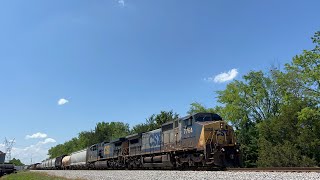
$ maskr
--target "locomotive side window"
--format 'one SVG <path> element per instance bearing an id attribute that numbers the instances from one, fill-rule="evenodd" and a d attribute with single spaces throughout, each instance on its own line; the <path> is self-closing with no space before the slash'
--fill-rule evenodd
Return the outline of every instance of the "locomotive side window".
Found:
<path id="1" fill-rule="evenodd" d="M 130 144 L 134 144 L 139 143 L 139 139 L 132 139 L 131 141 L 130 139 Z"/>
<path id="2" fill-rule="evenodd" d="M 96 151 L 97 150 L 97 146 L 95 145 L 90 148 L 92 152 L 93 151 Z"/>
<path id="3" fill-rule="evenodd" d="M 166 131 L 174 129 L 173 128 L 173 123 L 168 124 L 162 126 L 162 131 Z"/>
<path id="4" fill-rule="evenodd" d="M 187 127 L 192 126 L 192 119 L 194 118 L 190 117 L 189 119 L 184 120 L 184 124 L 186 128 Z"/>
<path id="5" fill-rule="evenodd" d="M 200 114 L 196 115 L 196 116 L 195 118 L 197 122 L 212 121 L 212 117 L 211 114 Z"/>

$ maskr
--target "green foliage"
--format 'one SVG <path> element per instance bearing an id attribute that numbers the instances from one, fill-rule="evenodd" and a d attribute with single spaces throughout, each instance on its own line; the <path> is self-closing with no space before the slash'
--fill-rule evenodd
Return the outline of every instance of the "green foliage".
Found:
<path id="1" fill-rule="evenodd" d="M 68 180 L 67 178 L 55 176 L 52 176 L 45 173 L 39 172 L 21 171 L 18 172 L 13 174 L 12 174 L 1 177 L 1 179 L 6 180 Z"/>
<path id="2" fill-rule="evenodd" d="M 219 107 L 213 108 L 208 108 L 201 104 L 202 103 L 195 102 L 190 104 L 191 106 L 188 112 L 187 113 L 191 115 L 197 113 L 204 112 L 213 113 L 217 113 L 218 110 L 219 112 Z"/>
<path id="3" fill-rule="evenodd" d="M 16 166 L 23 166 L 24 164 L 19 160 L 21 159 L 17 159 L 13 158 L 13 159 L 9 161 L 9 163 L 14 164 Z"/>
<path id="4" fill-rule="evenodd" d="M 130 131 L 129 129 L 129 125 L 121 122 L 114 122 L 108 123 L 104 122 L 101 122 L 96 125 L 94 136 L 95 137 L 94 142 L 95 143 L 106 141 L 111 141 L 118 138 L 123 137 L 128 135 Z"/>
<path id="5" fill-rule="evenodd" d="M 226 119 L 234 126 L 238 141 L 241 145 L 243 163 L 245 167 L 252 167 L 257 166 L 268 167 L 272 166 L 276 167 L 283 166 L 309 166 L 320 165 L 320 95 L 320 30 L 312 39 L 316 45 L 314 49 L 308 51 L 304 50 L 301 55 L 295 56 L 291 63 L 286 64 L 284 70 L 273 68 L 268 72 L 256 71 L 252 71 L 243 76 L 242 80 L 232 82 L 227 85 L 226 89 L 218 92 L 218 101 L 225 106 L 219 108 L 220 115 Z M 209 110 L 198 103 L 192 103 L 189 113 L 207 111 Z M 211 111 L 216 108 L 210 108 Z"/>
<path id="6" fill-rule="evenodd" d="M 225 105 L 221 110 L 223 117 L 229 120 L 236 129 L 236 133 L 238 138 L 238 142 L 241 144 L 241 148 L 243 155 L 243 162 L 246 167 L 251 167 L 256 166 L 256 162 L 258 158 L 258 140 L 259 132 L 257 127 L 260 123 L 273 117 L 279 114 L 278 108 L 280 103 L 277 84 L 275 83 L 276 79 L 275 72 L 270 72 L 270 74 L 266 74 L 261 71 L 252 71 L 243 77 L 244 81 L 235 81 L 228 84 L 225 90 L 217 92 L 219 102 Z"/>
<path id="7" fill-rule="evenodd" d="M 179 116 L 179 115 L 171 110 L 172 111 L 162 111 L 158 114 L 154 114 L 147 118 L 145 123 L 135 125 L 132 129 L 131 133 L 133 134 L 136 133 L 140 133 L 150 131 L 161 127 L 161 125 L 167 122 L 172 121 L 180 117 Z"/>
<path id="8" fill-rule="evenodd" d="M 73 152 L 83 149 L 92 145 L 98 143 L 105 141 L 110 141 L 128 135 L 130 131 L 129 129 L 129 125 L 121 122 L 99 122 L 93 131 L 84 131 L 79 133 L 78 137 L 73 138 L 70 140 L 62 144 L 60 144 L 49 149 L 48 153 L 50 157 L 51 158 L 52 158 L 67 154 L 71 154 Z"/>
<path id="9" fill-rule="evenodd" d="M 302 54 L 294 57 L 292 63 L 288 64 L 286 64 L 286 68 L 288 72 L 289 75 L 292 74 L 299 80 L 297 84 L 295 84 L 299 87 L 294 87 L 300 89 L 304 92 L 306 96 L 317 98 L 318 103 L 319 102 L 320 92 L 320 39 L 320 31 L 317 31 L 312 39 L 314 44 L 316 44 L 315 48 L 309 51 L 308 50 L 304 50 Z"/>

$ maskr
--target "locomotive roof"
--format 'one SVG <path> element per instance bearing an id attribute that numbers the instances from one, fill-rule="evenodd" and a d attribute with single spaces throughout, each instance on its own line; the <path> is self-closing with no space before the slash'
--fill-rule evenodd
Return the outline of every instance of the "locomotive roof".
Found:
<path id="1" fill-rule="evenodd" d="M 222 119 L 218 114 L 214 113 L 200 112 L 202 113 L 197 113 L 190 115 L 188 115 L 178 119 L 179 120 L 179 121 L 188 119 L 193 116 L 200 114 L 211 114 L 213 118 L 214 122 L 216 120 L 222 120 Z M 176 118 L 175 120 L 166 122 L 167 123 L 162 124 L 162 126 L 167 125 L 172 123 L 176 120 L 177 120 Z"/>
<path id="2" fill-rule="evenodd" d="M 211 114 L 214 121 L 218 120 L 222 120 L 221 116 L 215 113 L 203 112 L 199 113 L 195 113 L 191 115 L 188 115 L 184 117 L 180 118 L 180 120 L 185 120 L 190 118 L 190 117 L 202 114 Z"/>
<path id="3" fill-rule="evenodd" d="M 125 141 L 126 138 L 119 138 L 117 139 L 116 139 L 110 142 L 111 143 L 120 142 Z"/>
<path id="4" fill-rule="evenodd" d="M 143 134 L 141 133 L 137 133 L 130 135 L 126 136 L 127 139 L 133 139 L 141 136 Z"/>
<path id="5" fill-rule="evenodd" d="M 202 113 L 195 113 L 191 115 L 188 115 L 179 119 L 183 120 L 188 119 L 193 116 L 200 114 L 214 114 L 212 113 L 208 113 L 202 112 L 204 113 L 200 112 Z"/>
<path id="6" fill-rule="evenodd" d="M 169 121 L 163 124 L 162 125 L 162 126 L 173 123 L 175 120 L 171 121 Z"/>

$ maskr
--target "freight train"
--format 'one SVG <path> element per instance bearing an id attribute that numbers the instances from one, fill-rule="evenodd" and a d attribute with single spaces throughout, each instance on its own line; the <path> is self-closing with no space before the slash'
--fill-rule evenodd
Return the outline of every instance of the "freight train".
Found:
<path id="1" fill-rule="evenodd" d="M 41 163 L 33 165 L 35 169 L 119 169 L 124 168 L 131 169 L 154 168 L 184 169 L 190 167 L 222 168 L 229 167 L 238 167 L 240 164 L 240 153 L 239 149 L 232 126 L 228 125 L 219 115 L 211 113 L 197 113 L 164 124 L 158 129 L 152 131 L 141 133 L 131 135 L 108 142 L 102 142 L 68 155 L 62 155 L 56 158 L 46 160 Z"/>

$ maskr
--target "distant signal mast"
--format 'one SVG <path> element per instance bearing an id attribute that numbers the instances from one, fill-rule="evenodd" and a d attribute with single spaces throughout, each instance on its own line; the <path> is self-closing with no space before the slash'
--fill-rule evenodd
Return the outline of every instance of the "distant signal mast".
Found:
<path id="1" fill-rule="evenodd" d="M 4 145 L 5 143 L 6 159 L 8 163 L 11 159 L 11 152 L 13 145 L 15 142 L 15 138 L 11 140 L 7 140 L 7 138 L 5 138 Z"/>

